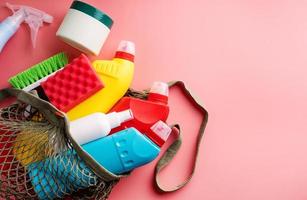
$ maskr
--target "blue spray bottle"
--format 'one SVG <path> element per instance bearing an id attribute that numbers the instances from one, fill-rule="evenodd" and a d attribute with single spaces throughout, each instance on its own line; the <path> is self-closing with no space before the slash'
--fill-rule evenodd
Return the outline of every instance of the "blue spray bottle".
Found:
<path id="1" fill-rule="evenodd" d="M 31 31 L 31 38 L 33 47 L 35 47 L 36 39 L 37 34 L 39 29 L 43 24 L 43 22 L 50 23 L 52 23 L 53 19 L 53 17 L 46 13 L 37 9 L 30 7 L 26 6 L 12 5 L 6 2 L 6 6 L 13 12 L 12 16 L 8 17 L 3 21 L 0 24 L 0 52 L 1 52 L 4 46 L 11 37 L 15 34 L 19 27 L 20 27 L 21 23 L 25 21 L 29 26 Z"/>

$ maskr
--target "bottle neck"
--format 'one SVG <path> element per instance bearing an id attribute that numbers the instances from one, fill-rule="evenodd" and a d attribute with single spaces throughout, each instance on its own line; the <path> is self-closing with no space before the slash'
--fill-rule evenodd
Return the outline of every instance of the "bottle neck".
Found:
<path id="1" fill-rule="evenodd" d="M 168 103 L 168 98 L 167 96 L 155 93 L 149 93 L 148 98 L 146 98 L 150 101 L 161 103 L 167 105 Z"/>
<path id="2" fill-rule="evenodd" d="M 108 114 L 107 113 L 106 117 L 110 125 L 111 130 L 112 129 L 117 127 L 120 126 L 121 123 L 118 117 L 116 112 L 113 112 Z"/>
<path id="3" fill-rule="evenodd" d="M 147 137 L 160 148 L 162 147 L 165 142 L 164 140 L 155 133 L 152 131 L 148 131 L 150 132 L 143 134 Z"/>
<path id="4" fill-rule="evenodd" d="M 114 58 L 118 58 L 126 60 L 133 62 L 134 62 L 134 55 L 131 54 L 126 52 L 121 51 L 117 51 L 114 57 Z"/>
<path id="5" fill-rule="evenodd" d="M 24 15 L 24 11 L 22 9 L 18 10 L 18 11 L 13 14 L 15 15 L 10 16 L 10 18 L 15 24 L 15 25 L 19 27 L 19 25 L 23 22 L 25 17 Z"/>
<path id="6" fill-rule="evenodd" d="M 106 117 L 109 122 L 111 129 L 115 128 L 121 125 L 121 123 L 125 122 L 129 120 L 133 119 L 133 115 L 130 109 L 127 110 L 126 110 L 119 112 L 112 112 L 106 115 Z"/>
<path id="7" fill-rule="evenodd" d="M 160 147 L 164 146 L 163 145 L 167 140 L 172 130 L 166 123 L 162 121 L 157 121 L 145 134 L 146 136 L 157 145 Z"/>

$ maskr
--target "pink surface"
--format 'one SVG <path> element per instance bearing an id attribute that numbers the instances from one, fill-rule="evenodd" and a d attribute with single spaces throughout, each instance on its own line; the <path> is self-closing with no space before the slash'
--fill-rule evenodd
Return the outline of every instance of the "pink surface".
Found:
<path id="1" fill-rule="evenodd" d="M 115 24 L 100 57 L 111 58 L 120 39 L 129 39 L 137 44 L 136 71 L 133 87 L 140 89 L 148 86 L 155 80 L 183 79 L 204 102 L 210 114 L 208 129 L 202 147 L 195 177 L 187 187 L 173 194 L 161 195 L 152 188 L 152 177 L 155 163 L 146 166 L 134 171 L 132 175 L 119 183 L 111 194 L 110 199 L 157 199 L 258 200 L 300 200 L 307 199 L 307 111 L 306 107 L 307 97 L 307 83 L 306 79 L 307 69 L 307 1 L 282 1 L 272 0 L 252 1 L 236 0 L 230 1 L 180 0 L 157 1 L 127 0 L 108 1 L 104 0 L 88 0 L 88 2 L 102 9 L 114 18 Z M 8 78 L 18 72 L 63 49 L 75 56 L 79 53 L 56 39 L 55 33 L 71 2 L 48 0 L 42 1 L 22 0 L 9 2 L 31 5 L 44 10 L 55 16 L 55 21 L 52 25 L 43 27 L 39 33 L 37 47 L 34 51 L 30 46 L 30 37 L 26 26 L 22 27 L 0 55 L 1 75 L 0 86 L 4 87 Z M 183 146 L 175 160 L 162 175 L 167 184 L 179 183 L 187 175 L 200 116 L 194 112 L 184 99 L 174 99 L 181 96 L 178 91 L 174 90 L 171 98 L 172 110 L 169 122 L 182 121 L 184 131 Z M 1 6 L 0 11 L 0 21 L 11 13 Z"/>

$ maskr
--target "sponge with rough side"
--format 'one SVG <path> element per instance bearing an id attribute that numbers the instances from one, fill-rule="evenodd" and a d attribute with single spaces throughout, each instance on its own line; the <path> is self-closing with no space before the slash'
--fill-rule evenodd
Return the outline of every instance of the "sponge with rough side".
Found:
<path id="1" fill-rule="evenodd" d="M 46 95 L 52 104 L 60 110 L 64 112 L 68 111 L 104 87 L 103 83 L 96 74 L 92 67 L 90 62 L 87 57 L 83 53 L 80 56 L 76 58 L 69 64 L 62 69 L 53 76 L 49 77 L 45 82 L 41 83 L 42 88 L 43 88 Z"/>

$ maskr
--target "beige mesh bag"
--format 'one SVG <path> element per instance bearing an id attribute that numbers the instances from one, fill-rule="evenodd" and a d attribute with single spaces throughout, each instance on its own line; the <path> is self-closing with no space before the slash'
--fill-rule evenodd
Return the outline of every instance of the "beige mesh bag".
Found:
<path id="1" fill-rule="evenodd" d="M 16 89 L 5 89 L 0 92 L 0 99 L 3 100 L 13 95 L 18 101 L 6 107 L 0 108 L 0 170 L 1 174 L 0 183 L 0 197 L 7 199 L 50 199 L 63 198 L 68 195 L 74 199 L 106 199 L 112 188 L 118 181 L 121 176 L 115 176 L 104 169 L 100 166 L 90 157 L 72 140 L 67 128 L 67 121 L 64 115 L 49 103 L 42 100 L 32 94 Z"/>
<path id="2" fill-rule="evenodd" d="M 5 104 L 9 98 L 13 97 L 16 101 L 8 106 L 1 106 L 0 111 L 0 199 L 61 199 L 65 198 L 72 199 L 106 199 L 117 182 L 128 174 L 118 176 L 109 172 L 96 162 L 73 140 L 68 130 L 68 122 L 64 114 L 49 103 L 39 98 L 34 94 L 28 93 L 21 90 L 8 88 L 0 91 L 0 101 Z M 169 164 L 179 149 L 181 144 L 181 139 L 180 135 L 173 142 L 159 160 L 155 170 L 155 184 L 160 192 L 173 192 L 185 186 L 192 178 L 194 171 L 200 144 L 208 118 L 208 113 L 203 107 L 186 88 L 183 82 L 178 81 L 169 83 L 170 87 L 175 85 L 179 86 L 190 100 L 200 111 L 203 115 L 203 120 L 199 130 L 195 151 L 194 164 L 191 175 L 182 183 L 172 188 L 165 188 L 159 182 L 158 176 L 160 171 Z M 126 95 L 138 98 L 146 98 L 148 93 L 147 90 L 140 92 L 130 89 Z M 178 129 L 180 134 L 180 128 L 179 125 L 174 125 L 172 129 Z"/>

